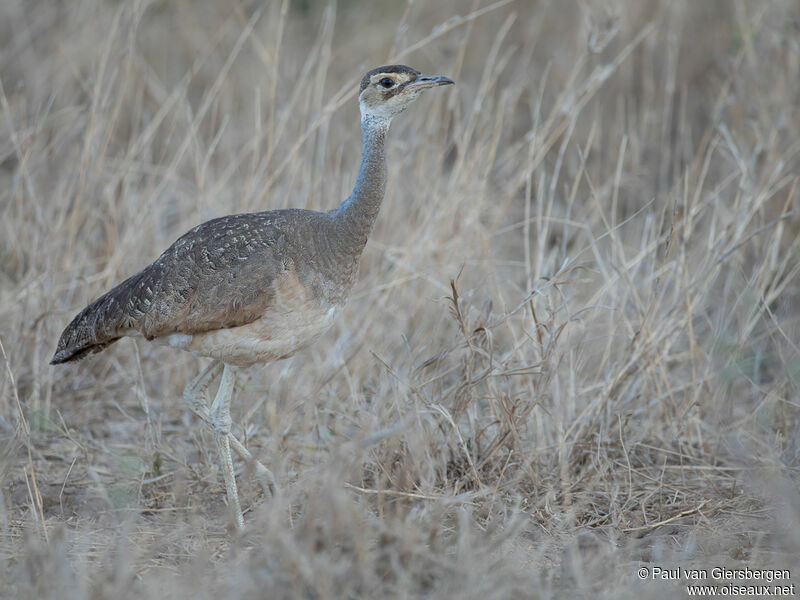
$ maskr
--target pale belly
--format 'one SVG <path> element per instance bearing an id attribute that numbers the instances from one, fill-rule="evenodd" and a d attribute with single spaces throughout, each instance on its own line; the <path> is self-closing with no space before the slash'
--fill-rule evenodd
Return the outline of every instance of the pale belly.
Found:
<path id="1" fill-rule="evenodd" d="M 155 342 L 189 351 L 196 355 L 218 359 L 225 363 L 237 366 L 249 366 L 256 363 L 265 363 L 289 357 L 313 343 L 331 327 L 341 307 L 331 306 L 307 308 L 299 311 L 284 312 L 280 311 L 268 311 L 259 319 L 246 325 L 191 335 L 182 333 L 175 333 L 156 338 Z"/>

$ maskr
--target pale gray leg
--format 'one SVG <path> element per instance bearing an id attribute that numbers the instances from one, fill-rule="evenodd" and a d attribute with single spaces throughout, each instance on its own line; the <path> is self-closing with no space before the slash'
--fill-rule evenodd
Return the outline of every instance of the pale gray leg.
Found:
<path id="1" fill-rule="evenodd" d="M 199 374 L 186 385 L 183 392 L 183 400 L 190 410 L 206 423 L 209 423 L 208 412 L 208 405 L 205 393 L 211 382 L 222 372 L 224 366 L 220 361 L 216 360 L 211 363 Z"/>
<path id="2" fill-rule="evenodd" d="M 215 436 L 229 504 L 233 509 L 237 527 L 241 531 L 244 527 L 244 521 L 239 500 L 233 465 L 229 438 L 231 425 L 230 406 L 235 379 L 233 368 L 225 364 L 218 390 L 209 413 L 211 425 Z"/>
<path id="3" fill-rule="evenodd" d="M 254 465 L 256 473 L 256 477 L 262 481 L 270 493 L 274 493 L 275 481 L 273 473 L 258 460 L 254 458 L 252 454 L 247 449 L 233 434 L 229 433 L 229 438 L 230 444 L 233 449 L 245 463 Z"/>
<path id="4" fill-rule="evenodd" d="M 190 382 L 186 386 L 183 393 L 183 400 L 191 411 L 207 424 L 212 425 L 207 402 L 206 391 L 211 383 L 223 370 L 224 365 L 220 361 L 215 360 Z M 264 483 L 271 493 L 274 489 L 274 477 L 271 471 L 251 454 L 247 449 L 230 431 L 229 435 L 230 446 L 245 462 L 254 466 L 257 476 Z"/>
<path id="5" fill-rule="evenodd" d="M 212 429 L 215 435 L 229 503 L 235 511 L 237 526 L 241 529 L 244 524 L 238 497 L 238 492 L 233 473 L 233 466 L 230 452 L 231 446 L 246 463 L 254 466 L 257 477 L 272 494 L 274 490 L 274 477 L 271 471 L 255 458 L 239 440 L 231 432 L 230 406 L 235 380 L 233 368 L 215 360 L 185 386 L 183 400 L 190 410 Z M 210 413 L 207 403 L 206 392 L 209 386 L 221 372 L 223 375 Z M 225 440 L 220 440 L 220 434 L 225 435 Z"/>

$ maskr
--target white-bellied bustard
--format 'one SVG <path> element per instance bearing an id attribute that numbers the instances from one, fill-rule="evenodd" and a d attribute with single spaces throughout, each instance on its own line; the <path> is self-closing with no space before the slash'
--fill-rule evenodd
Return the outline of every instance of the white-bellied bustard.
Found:
<path id="1" fill-rule="evenodd" d="M 260 475 L 271 478 L 271 474 L 231 432 L 230 406 L 235 376 L 233 368 L 285 359 L 318 339 L 334 322 L 356 280 L 360 257 L 371 232 L 384 195 L 386 180 L 385 142 L 391 121 L 426 89 L 454 82 L 447 77 L 424 75 L 406 66 L 392 65 L 371 70 L 362 78 L 359 95 L 363 144 L 360 168 L 352 194 L 331 212 L 291 209 L 232 215 L 205 222 L 186 233 L 167 249 L 157 260 L 84 308 L 63 331 L 51 364 L 73 361 L 100 350 L 124 336 L 139 336 L 216 360 L 186 386 L 182 397 L 190 409 L 209 425 L 215 436 L 229 502 L 239 528 L 244 525 L 232 463 L 231 446 L 245 460 L 252 461 Z M 222 372 L 218 392 L 209 408 L 205 392 L 209 385 Z"/>

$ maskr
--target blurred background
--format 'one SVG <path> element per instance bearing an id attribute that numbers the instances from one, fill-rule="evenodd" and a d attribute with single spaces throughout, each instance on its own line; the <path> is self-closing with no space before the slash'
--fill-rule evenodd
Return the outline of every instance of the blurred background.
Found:
<path id="1" fill-rule="evenodd" d="M 262 597 L 288 598 L 433 597 L 675 597 L 683 584 L 637 578 L 638 567 L 795 569 L 800 548 L 800 320 L 800 199 L 800 6 L 794 1 L 584 0 L 302 1 L 3 1 L 0 13 L 0 596 L 17 598 Z M 84 305 L 151 262 L 186 230 L 217 215 L 289 207 L 330 210 L 350 194 L 361 156 L 357 85 L 365 71 L 390 62 L 453 78 L 457 86 L 431 91 L 395 120 L 388 140 L 389 187 L 350 302 L 332 332 L 290 360 L 241 372 L 232 417 L 249 449 L 275 472 L 280 486 L 272 498 L 237 461 L 247 532 L 233 537 L 212 437 L 179 400 L 184 385 L 205 363 L 188 354 L 125 339 L 95 357 L 59 368 L 47 365 L 61 330 Z"/>

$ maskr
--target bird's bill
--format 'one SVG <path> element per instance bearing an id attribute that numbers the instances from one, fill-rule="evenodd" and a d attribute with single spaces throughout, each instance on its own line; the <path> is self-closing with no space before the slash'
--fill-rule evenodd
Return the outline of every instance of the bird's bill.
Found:
<path id="1" fill-rule="evenodd" d="M 421 74 L 412 82 L 408 83 L 405 87 L 405 89 L 425 89 L 438 86 L 454 84 L 453 80 L 444 76 L 421 75 Z"/>

